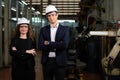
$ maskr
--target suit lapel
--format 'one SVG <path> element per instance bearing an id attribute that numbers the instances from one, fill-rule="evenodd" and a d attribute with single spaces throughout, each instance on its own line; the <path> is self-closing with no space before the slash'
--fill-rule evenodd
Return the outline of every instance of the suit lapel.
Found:
<path id="1" fill-rule="evenodd" d="M 51 35 L 50 30 L 50 24 L 47 28 L 46 33 L 47 35 L 48 33 L 47 38 L 50 42 L 51 40 L 50 33 Z"/>
<path id="2" fill-rule="evenodd" d="M 60 32 L 61 32 L 61 26 L 59 25 L 56 33 L 55 40 L 56 41 Z"/>

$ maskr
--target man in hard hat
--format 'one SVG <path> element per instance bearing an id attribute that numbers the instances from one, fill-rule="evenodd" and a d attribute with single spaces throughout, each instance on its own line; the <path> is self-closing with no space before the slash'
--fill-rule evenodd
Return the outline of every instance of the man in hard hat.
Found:
<path id="1" fill-rule="evenodd" d="M 63 26 L 62 25 L 58 23 L 58 11 L 55 6 L 51 5 L 48 5 L 46 8 L 46 16 L 48 20 L 50 23 L 50 24 L 42 28 L 40 32 L 39 41 L 39 49 L 42 50 L 42 58 L 41 62 L 43 66 L 43 76 L 44 80 L 64 80 L 65 72 L 65 68 L 67 61 L 67 53 L 66 51 L 68 47 L 69 41 L 69 29 L 67 27 Z"/>

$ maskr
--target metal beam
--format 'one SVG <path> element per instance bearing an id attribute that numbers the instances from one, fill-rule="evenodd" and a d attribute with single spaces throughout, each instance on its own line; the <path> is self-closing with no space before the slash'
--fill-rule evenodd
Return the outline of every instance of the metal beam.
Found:
<path id="1" fill-rule="evenodd" d="M 3 46 L 2 39 L 3 41 L 2 36 L 2 32 L 3 34 L 2 29 L 2 4 L 0 4 L 0 13 L 1 11 L 0 18 L 0 67 L 4 66 L 3 65 L 2 62 L 3 64 L 3 55 L 2 46 Z M 0 0 L 0 3 L 2 3 L 2 0 Z"/>
<path id="2" fill-rule="evenodd" d="M 8 9 L 9 5 L 9 0 L 4 0 L 5 5 L 4 10 L 4 65 L 7 66 L 8 66 L 9 62 L 9 56 L 8 58 L 9 54 L 9 35 L 8 37 L 9 31 L 9 27 L 8 23 L 9 17 L 8 19 L 9 11 L 9 7 Z"/>

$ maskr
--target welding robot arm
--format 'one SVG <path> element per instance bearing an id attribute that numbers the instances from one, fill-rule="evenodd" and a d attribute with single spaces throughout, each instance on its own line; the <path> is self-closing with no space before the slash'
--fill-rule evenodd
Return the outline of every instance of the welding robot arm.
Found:
<path id="1" fill-rule="evenodd" d="M 120 51 L 120 29 L 119 27 L 117 31 L 91 31 L 89 32 L 89 36 L 103 36 L 116 37 L 116 42 L 109 54 L 108 56 L 102 59 L 102 64 L 103 66 L 108 68 L 109 67 L 110 67 L 118 55 Z M 111 73 L 113 75 L 120 75 L 120 70 L 119 72 L 120 68 L 119 70 L 113 69 Z M 115 70 L 115 71 L 114 72 L 114 70 Z M 117 71 L 117 72 L 116 73 L 116 71 Z"/>

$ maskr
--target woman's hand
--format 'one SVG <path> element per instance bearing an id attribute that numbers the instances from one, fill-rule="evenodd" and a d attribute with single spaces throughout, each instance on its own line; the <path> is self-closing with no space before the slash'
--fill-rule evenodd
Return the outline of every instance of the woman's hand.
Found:
<path id="1" fill-rule="evenodd" d="M 14 51 L 18 50 L 16 48 L 16 47 L 13 46 L 12 49 Z"/>
<path id="2" fill-rule="evenodd" d="M 35 49 L 29 49 L 31 50 L 26 50 L 26 53 L 31 54 L 34 56 L 36 55 L 36 53 Z"/>

